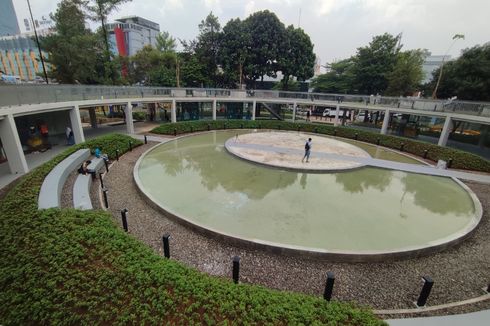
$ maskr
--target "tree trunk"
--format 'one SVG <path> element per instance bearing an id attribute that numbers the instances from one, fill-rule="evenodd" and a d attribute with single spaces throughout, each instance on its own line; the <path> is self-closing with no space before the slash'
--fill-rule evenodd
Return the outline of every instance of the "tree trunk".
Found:
<path id="1" fill-rule="evenodd" d="M 436 85 L 432 94 L 432 99 L 437 99 L 437 92 L 442 76 L 443 69 L 444 63 L 444 57 L 441 65 L 438 79 Z"/>

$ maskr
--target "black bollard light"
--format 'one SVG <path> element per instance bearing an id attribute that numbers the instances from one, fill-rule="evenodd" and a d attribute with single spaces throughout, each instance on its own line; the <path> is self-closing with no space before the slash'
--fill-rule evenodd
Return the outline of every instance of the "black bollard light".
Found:
<path id="1" fill-rule="evenodd" d="M 119 151 L 120 150 L 116 149 L 116 160 L 119 161 Z"/>
<path id="2" fill-rule="evenodd" d="M 403 153 L 404 149 L 405 143 L 401 143 L 400 147 L 400 151 L 402 151 Z"/>
<path id="3" fill-rule="evenodd" d="M 121 212 L 122 224 L 125 231 L 126 232 L 128 232 L 127 218 L 127 214 L 128 210 L 126 209 L 122 209 Z"/>
<path id="4" fill-rule="evenodd" d="M 99 174 L 100 183 L 102 190 L 104 187 L 103 179 L 102 177 L 103 173 L 101 171 Z"/>
<path id="5" fill-rule="evenodd" d="M 379 146 L 380 144 L 380 138 L 377 138 L 376 144 Z"/>
<path id="6" fill-rule="evenodd" d="M 235 284 L 238 284 L 239 280 L 240 259 L 240 257 L 239 256 L 235 256 L 233 259 L 233 280 Z"/>
<path id="7" fill-rule="evenodd" d="M 174 129 L 174 136 L 178 135 L 177 134 L 177 131 L 175 127 Z"/>
<path id="8" fill-rule="evenodd" d="M 337 131 L 338 130 L 334 129 L 333 134 L 335 137 L 337 135 Z"/>
<path id="9" fill-rule="evenodd" d="M 241 129 L 243 129 L 243 123 L 241 123 L 240 126 Z"/>
<path id="10" fill-rule="evenodd" d="M 334 273 L 329 271 L 328 273 L 327 271 L 327 276 L 324 293 L 324 298 L 326 301 L 330 301 L 332 295 L 335 278 Z"/>
<path id="11" fill-rule="evenodd" d="M 487 288 L 486 292 L 490 293 L 490 282 L 487 287 Z"/>
<path id="12" fill-rule="evenodd" d="M 104 159 L 103 160 L 105 165 L 106 171 L 107 172 L 109 172 L 108 160 Z"/>
<path id="13" fill-rule="evenodd" d="M 210 131 L 210 124 L 208 124 L 207 127 L 208 131 Z"/>
<path id="14" fill-rule="evenodd" d="M 147 141 L 147 137 L 148 136 L 144 135 L 144 143 L 147 144 L 148 142 Z"/>
<path id="15" fill-rule="evenodd" d="M 358 140 L 358 133 L 355 133 L 354 139 L 357 140 Z"/>
<path id="16" fill-rule="evenodd" d="M 318 133 L 318 129 L 316 126 L 314 129 L 314 133 Z"/>
<path id="17" fill-rule="evenodd" d="M 424 276 L 423 278 L 424 284 L 416 304 L 417 304 L 418 307 L 422 307 L 426 305 L 427 300 L 429 296 L 434 283 L 432 279 L 428 276 Z"/>
<path id="18" fill-rule="evenodd" d="M 166 258 L 170 258 L 170 254 L 169 243 L 170 234 L 164 234 L 162 238 L 163 243 L 164 257 Z"/>
<path id="19" fill-rule="evenodd" d="M 448 169 L 451 168 L 453 161 L 453 160 L 454 159 L 450 158 L 447 163 L 447 167 Z"/>
<path id="20" fill-rule="evenodd" d="M 428 151 L 429 150 L 424 150 L 423 158 L 426 159 L 427 159 Z"/>
<path id="21" fill-rule="evenodd" d="M 301 126 L 298 126 L 298 132 L 300 132 L 301 128 Z"/>
<path id="22" fill-rule="evenodd" d="M 107 194 L 108 190 L 107 189 L 103 189 L 103 198 L 104 200 L 105 208 L 109 208 Z"/>
<path id="23" fill-rule="evenodd" d="M 129 149 L 131 152 L 133 148 L 132 147 L 132 141 L 129 141 Z"/>

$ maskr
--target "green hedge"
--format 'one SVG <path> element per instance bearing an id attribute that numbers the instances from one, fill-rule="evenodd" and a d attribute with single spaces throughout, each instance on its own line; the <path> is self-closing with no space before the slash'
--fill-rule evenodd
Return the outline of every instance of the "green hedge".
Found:
<path id="1" fill-rule="evenodd" d="M 99 146 L 103 151 L 113 153 L 117 147 L 123 152 L 127 151 L 130 138 L 122 135 L 109 135 L 72 147 L 22 178 L 0 203 L 0 321 L 2 325 L 45 324 L 162 324 L 167 323 L 187 325 L 192 324 L 281 324 L 380 325 L 385 323 L 373 315 L 369 310 L 338 302 L 327 303 L 322 298 L 293 293 L 276 291 L 257 286 L 241 284 L 237 285 L 227 280 L 206 275 L 175 261 L 162 258 L 147 246 L 125 233 L 114 223 L 111 214 L 101 211 L 80 211 L 72 209 L 53 209 L 37 211 L 37 200 L 40 186 L 44 178 L 54 166 L 78 148 Z M 133 140 L 135 146 L 141 143 Z"/>
<path id="2" fill-rule="evenodd" d="M 453 159 L 452 168 L 490 172 L 490 161 L 486 160 L 478 155 L 446 147 L 438 146 L 430 143 L 399 137 L 388 135 L 383 135 L 373 132 L 344 127 L 335 127 L 331 125 L 324 125 L 309 123 L 297 123 L 277 121 L 259 121 L 237 120 L 224 120 L 222 121 L 202 121 L 182 122 L 171 124 L 163 124 L 153 129 L 153 133 L 173 135 L 187 133 L 195 131 L 201 131 L 219 129 L 260 128 L 265 129 L 298 130 L 328 135 L 335 135 L 341 137 L 353 139 L 357 136 L 360 141 L 376 144 L 379 138 L 380 145 L 399 150 L 404 143 L 404 151 L 422 157 L 426 149 L 428 153 L 427 158 L 433 161 L 443 160 L 447 161 Z"/>

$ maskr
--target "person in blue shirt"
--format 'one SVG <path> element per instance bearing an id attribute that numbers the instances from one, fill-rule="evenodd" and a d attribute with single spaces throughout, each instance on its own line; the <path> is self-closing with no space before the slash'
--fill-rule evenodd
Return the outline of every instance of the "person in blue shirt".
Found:
<path id="1" fill-rule="evenodd" d="M 307 164 L 309 161 L 310 153 L 312 145 L 312 138 L 309 138 L 307 142 L 305 144 L 305 152 L 304 156 L 302 160 L 303 163 L 306 157 Z"/>

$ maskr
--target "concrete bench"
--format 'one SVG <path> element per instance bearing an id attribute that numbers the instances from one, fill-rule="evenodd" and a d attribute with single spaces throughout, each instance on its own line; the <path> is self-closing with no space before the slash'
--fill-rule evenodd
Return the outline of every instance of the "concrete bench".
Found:
<path id="1" fill-rule="evenodd" d="M 61 193 L 65 182 L 70 173 L 80 167 L 82 163 L 90 157 L 90 149 L 80 149 L 72 154 L 57 165 L 53 169 L 45 178 L 41 187 L 39 195 L 38 204 L 38 209 L 45 209 L 55 207 L 60 207 Z"/>
<path id="2" fill-rule="evenodd" d="M 92 181 L 92 175 L 90 174 L 85 175 L 79 174 L 75 182 L 73 189 L 73 205 L 75 209 L 86 210 L 94 209 L 91 203 L 90 194 L 90 189 Z M 94 171 L 96 172 L 101 169 L 104 165 L 104 161 L 101 157 L 92 159 L 92 163 L 88 165 L 87 169 L 90 171 Z"/>

